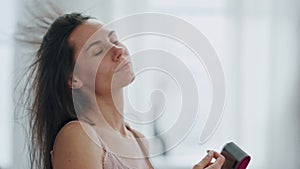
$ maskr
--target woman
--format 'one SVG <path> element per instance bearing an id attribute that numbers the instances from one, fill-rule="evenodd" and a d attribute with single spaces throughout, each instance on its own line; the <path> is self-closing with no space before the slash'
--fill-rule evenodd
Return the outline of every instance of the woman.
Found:
<path id="1" fill-rule="evenodd" d="M 33 82 L 34 98 L 31 115 L 32 143 L 30 147 L 31 168 L 56 169 L 78 169 L 137 168 L 153 168 L 147 156 L 148 145 L 142 134 L 124 124 L 123 114 L 123 93 L 122 88 L 132 82 L 134 78 L 128 51 L 124 45 L 118 41 L 115 32 L 107 29 L 98 21 L 90 17 L 75 13 L 59 16 L 53 23 L 44 37 L 35 61 L 32 66 L 35 77 Z M 215 151 L 208 151 L 207 155 L 193 169 L 215 169 L 220 168 L 224 162 L 224 157 Z M 211 163 L 212 158 L 216 158 L 215 162 Z"/>

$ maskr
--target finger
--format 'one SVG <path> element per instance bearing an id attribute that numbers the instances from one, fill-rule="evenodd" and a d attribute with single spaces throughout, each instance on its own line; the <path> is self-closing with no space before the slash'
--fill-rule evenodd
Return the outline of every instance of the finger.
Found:
<path id="1" fill-rule="evenodd" d="M 211 161 L 213 157 L 214 153 L 214 151 L 209 151 L 205 157 L 197 164 L 194 166 L 194 169 L 202 169 L 210 164 Z"/>
<path id="2" fill-rule="evenodd" d="M 222 166 L 223 165 L 225 161 L 225 157 L 222 155 L 220 155 L 216 160 L 216 162 L 215 162 L 217 165 Z"/>
<path id="3" fill-rule="evenodd" d="M 224 156 L 220 154 L 216 154 L 216 156 L 219 156 L 215 159 L 217 160 L 211 165 L 210 166 L 211 169 L 218 169 L 222 167 L 225 161 L 225 157 Z"/>
<path id="4" fill-rule="evenodd" d="M 206 165 L 205 168 L 208 167 L 214 163 L 210 162 L 208 162 L 210 163 Z"/>
<path id="5" fill-rule="evenodd" d="M 215 151 L 213 151 L 213 157 L 216 159 L 220 157 L 223 158 L 221 157 L 225 157 L 223 155 Z"/>

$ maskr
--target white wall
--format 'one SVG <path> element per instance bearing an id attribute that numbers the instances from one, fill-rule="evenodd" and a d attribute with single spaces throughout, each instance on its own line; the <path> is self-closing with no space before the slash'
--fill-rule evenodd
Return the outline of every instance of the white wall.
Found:
<path id="1" fill-rule="evenodd" d="M 13 138 L 13 106 L 12 102 L 13 78 L 13 71 L 14 51 L 12 38 L 13 32 L 15 25 L 15 1 L 8 1 L 1 4 L 0 17 L 1 21 L 0 26 L 0 54 L 1 52 L 0 61 L 0 76 L 1 80 L 0 87 L 0 116 L 1 114 L 0 123 L 0 133 L 1 137 L 0 146 L 0 168 L 10 168 L 13 162 L 12 158 L 13 156 L 12 150 L 13 146 L 12 142 Z"/>

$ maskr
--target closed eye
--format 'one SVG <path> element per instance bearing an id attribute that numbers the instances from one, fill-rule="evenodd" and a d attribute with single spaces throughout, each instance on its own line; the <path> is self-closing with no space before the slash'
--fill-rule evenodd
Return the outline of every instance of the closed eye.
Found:
<path id="1" fill-rule="evenodd" d="M 93 55 L 95 56 L 99 56 L 103 51 L 103 49 L 98 52 Z"/>

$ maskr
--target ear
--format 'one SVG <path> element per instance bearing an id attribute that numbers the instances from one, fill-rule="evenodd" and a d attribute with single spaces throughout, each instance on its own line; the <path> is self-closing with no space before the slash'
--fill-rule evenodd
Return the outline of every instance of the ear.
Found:
<path id="1" fill-rule="evenodd" d="M 83 85 L 82 81 L 78 78 L 74 76 L 70 76 L 69 81 L 68 79 L 68 84 L 69 88 L 76 89 L 80 89 Z"/>

